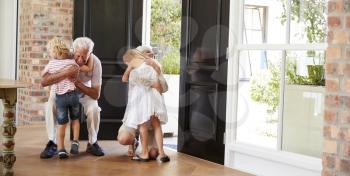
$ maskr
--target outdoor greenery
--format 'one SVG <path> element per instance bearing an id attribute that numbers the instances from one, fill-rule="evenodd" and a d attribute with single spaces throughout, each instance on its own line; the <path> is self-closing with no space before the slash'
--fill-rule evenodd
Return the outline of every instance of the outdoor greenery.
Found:
<path id="1" fill-rule="evenodd" d="M 170 74 L 179 74 L 180 70 L 180 66 L 179 53 L 177 50 L 172 50 L 171 52 L 167 53 L 161 61 L 162 69 L 163 73 Z"/>
<path id="2" fill-rule="evenodd" d="M 279 102 L 279 93 L 280 75 L 280 71 L 279 67 L 275 64 L 269 62 L 268 65 L 269 70 L 264 71 L 256 77 L 253 77 L 251 81 L 251 89 L 250 91 L 251 95 L 250 95 L 253 100 L 257 102 L 263 103 L 268 105 L 267 113 L 271 115 L 275 113 L 277 109 Z"/>
<path id="3" fill-rule="evenodd" d="M 326 19 L 325 15 L 326 5 L 325 0 L 291 0 L 291 20 L 296 22 L 299 23 L 304 23 L 305 25 L 305 30 L 307 37 L 308 42 L 311 43 L 321 43 L 325 41 L 326 33 Z M 281 0 L 283 1 L 283 5 L 284 11 L 281 16 L 281 23 L 284 24 L 287 20 L 287 4 L 289 0 Z"/>
<path id="4" fill-rule="evenodd" d="M 326 33 L 326 19 L 325 14 L 326 4 L 324 0 L 291 0 L 291 20 L 295 22 L 305 24 L 305 30 L 304 28 L 308 43 L 321 43 L 325 41 Z M 272 63 L 268 63 L 269 70 L 252 78 L 251 85 L 251 97 L 254 101 L 266 104 L 268 107 L 267 112 L 272 116 L 276 111 L 279 103 L 280 77 L 280 67 Z M 287 58 L 286 75 L 286 84 L 313 85 L 318 85 L 325 86 L 324 77 L 324 70 L 323 65 L 325 55 L 313 50 L 307 51 L 307 56 L 313 59 L 313 65 L 308 65 L 308 77 L 297 75 L 297 69 L 296 58 Z M 282 0 L 284 11 L 281 15 L 281 23 L 284 24 L 287 20 L 287 4 L 289 0 Z M 314 62 L 318 59 L 318 63 Z M 298 34 L 303 36 L 304 34 Z"/>
<path id="5" fill-rule="evenodd" d="M 306 26 L 304 30 L 307 38 L 307 43 L 321 43 L 325 42 L 326 34 L 326 15 L 325 17 L 326 4 L 324 0 L 291 0 L 291 20 L 298 23 L 302 23 Z M 324 85 L 324 72 L 323 65 L 325 60 L 324 55 L 312 50 L 307 51 L 307 56 L 313 60 L 313 65 L 307 65 L 309 76 L 305 82 L 301 80 L 301 84 Z M 284 11 L 281 16 L 281 23 L 284 24 L 287 19 L 287 2 L 290 0 L 283 0 L 283 5 Z M 302 77 L 294 76 L 300 81 Z M 292 77 L 294 75 L 288 75 Z M 316 64 L 316 59 L 318 61 Z M 298 34 L 303 35 L 304 34 Z"/>
<path id="6" fill-rule="evenodd" d="M 279 102 L 280 82 L 281 78 L 280 73 L 280 65 L 269 62 L 268 67 L 269 69 L 264 71 L 263 73 L 256 76 L 252 78 L 251 83 L 251 89 L 250 91 L 252 100 L 268 105 L 267 113 L 272 116 L 276 112 Z M 286 71 L 286 84 L 311 85 L 324 85 L 324 80 L 316 80 L 316 78 L 301 76 L 296 74 L 297 68 L 296 64 L 296 60 L 292 58 L 287 58 L 288 61 Z M 320 68 L 318 72 L 322 72 L 324 68 Z M 315 76 L 318 78 L 320 76 Z"/>
<path id="7" fill-rule="evenodd" d="M 181 24 L 181 1 L 175 0 L 152 0 L 151 13 L 152 17 L 151 22 L 151 45 L 157 47 L 159 51 L 158 56 L 162 65 L 163 72 L 166 74 L 179 74 L 180 70 L 180 55 L 179 50 L 180 46 Z"/>

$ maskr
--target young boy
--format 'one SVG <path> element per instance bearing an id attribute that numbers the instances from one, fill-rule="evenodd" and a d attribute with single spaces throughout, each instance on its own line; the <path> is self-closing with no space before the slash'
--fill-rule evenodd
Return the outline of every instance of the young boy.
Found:
<path id="1" fill-rule="evenodd" d="M 68 116 L 69 115 L 72 124 L 73 132 L 73 139 L 70 152 L 72 154 L 79 154 L 79 141 L 78 143 L 80 126 L 79 117 L 80 116 L 79 99 L 74 82 L 67 78 L 51 86 L 52 91 L 56 92 L 56 116 L 58 124 L 57 142 L 58 150 L 58 155 L 60 159 L 64 159 L 68 158 L 68 154 L 64 146 L 64 142 L 66 126 L 69 121 Z M 70 65 L 78 66 L 72 56 L 69 52 L 69 49 L 65 43 L 61 39 L 57 38 L 54 38 L 48 42 L 47 49 L 51 58 L 49 62 L 46 66 L 42 73 L 43 76 L 48 73 L 53 74 L 57 73 L 64 68 Z"/>

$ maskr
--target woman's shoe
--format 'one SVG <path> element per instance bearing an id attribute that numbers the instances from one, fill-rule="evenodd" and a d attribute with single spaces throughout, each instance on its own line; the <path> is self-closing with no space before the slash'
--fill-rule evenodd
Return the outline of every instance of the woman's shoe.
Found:
<path id="1" fill-rule="evenodd" d="M 151 160 L 148 158 L 142 158 L 138 155 L 137 155 L 133 157 L 132 160 L 142 162 L 148 162 Z"/>
<path id="2" fill-rule="evenodd" d="M 158 156 L 156 160 L 161 163 L 169 162 L 170 160 L 170 158 L 166 155 L 162 156 L 163 157 L 159 156 Z"/>

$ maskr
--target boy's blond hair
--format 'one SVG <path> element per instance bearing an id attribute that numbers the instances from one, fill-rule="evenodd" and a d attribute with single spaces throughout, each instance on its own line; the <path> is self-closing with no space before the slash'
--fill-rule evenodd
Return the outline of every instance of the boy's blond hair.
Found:
<path id="1" fill-rule="evenodd" d="M 67 58 L 69 55 L 70 50 L 69 49 L 66 43 L 61 39 L 57 37 L 55 37 L 49 41 L 47 45 L 47 49 L 48 51 L 53 53 L 54 56 L 53 57 L 57 59 L 63 58 Z"/>

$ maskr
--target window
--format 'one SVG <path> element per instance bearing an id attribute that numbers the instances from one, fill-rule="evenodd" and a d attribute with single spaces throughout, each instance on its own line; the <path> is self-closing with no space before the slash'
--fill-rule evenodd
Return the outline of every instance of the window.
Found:
<path id="1" fill-rule="evenodd" d="M 237 60 L 235 67 L 239 70 L 235 79 L 238 84 L 237 94 L 234 105 L 236 110 L 237 130 L 235 134 L 235 142 L 266 148 L 291 152 L 314 157 L 321 157 L 322 147 L 322 140 L 324 89 L 324 73 L 323 68 L 326 46 L 325 42 L 326 30 L 325 0 L 316 0 L 311 2 L 306 0 L 264 0 L 260 1 L 250 0 L 241 0 L 239 11 L 241 15 L 238 20 L 237 37 L 235 45 L 235 55 L 233 59 Z"/>

